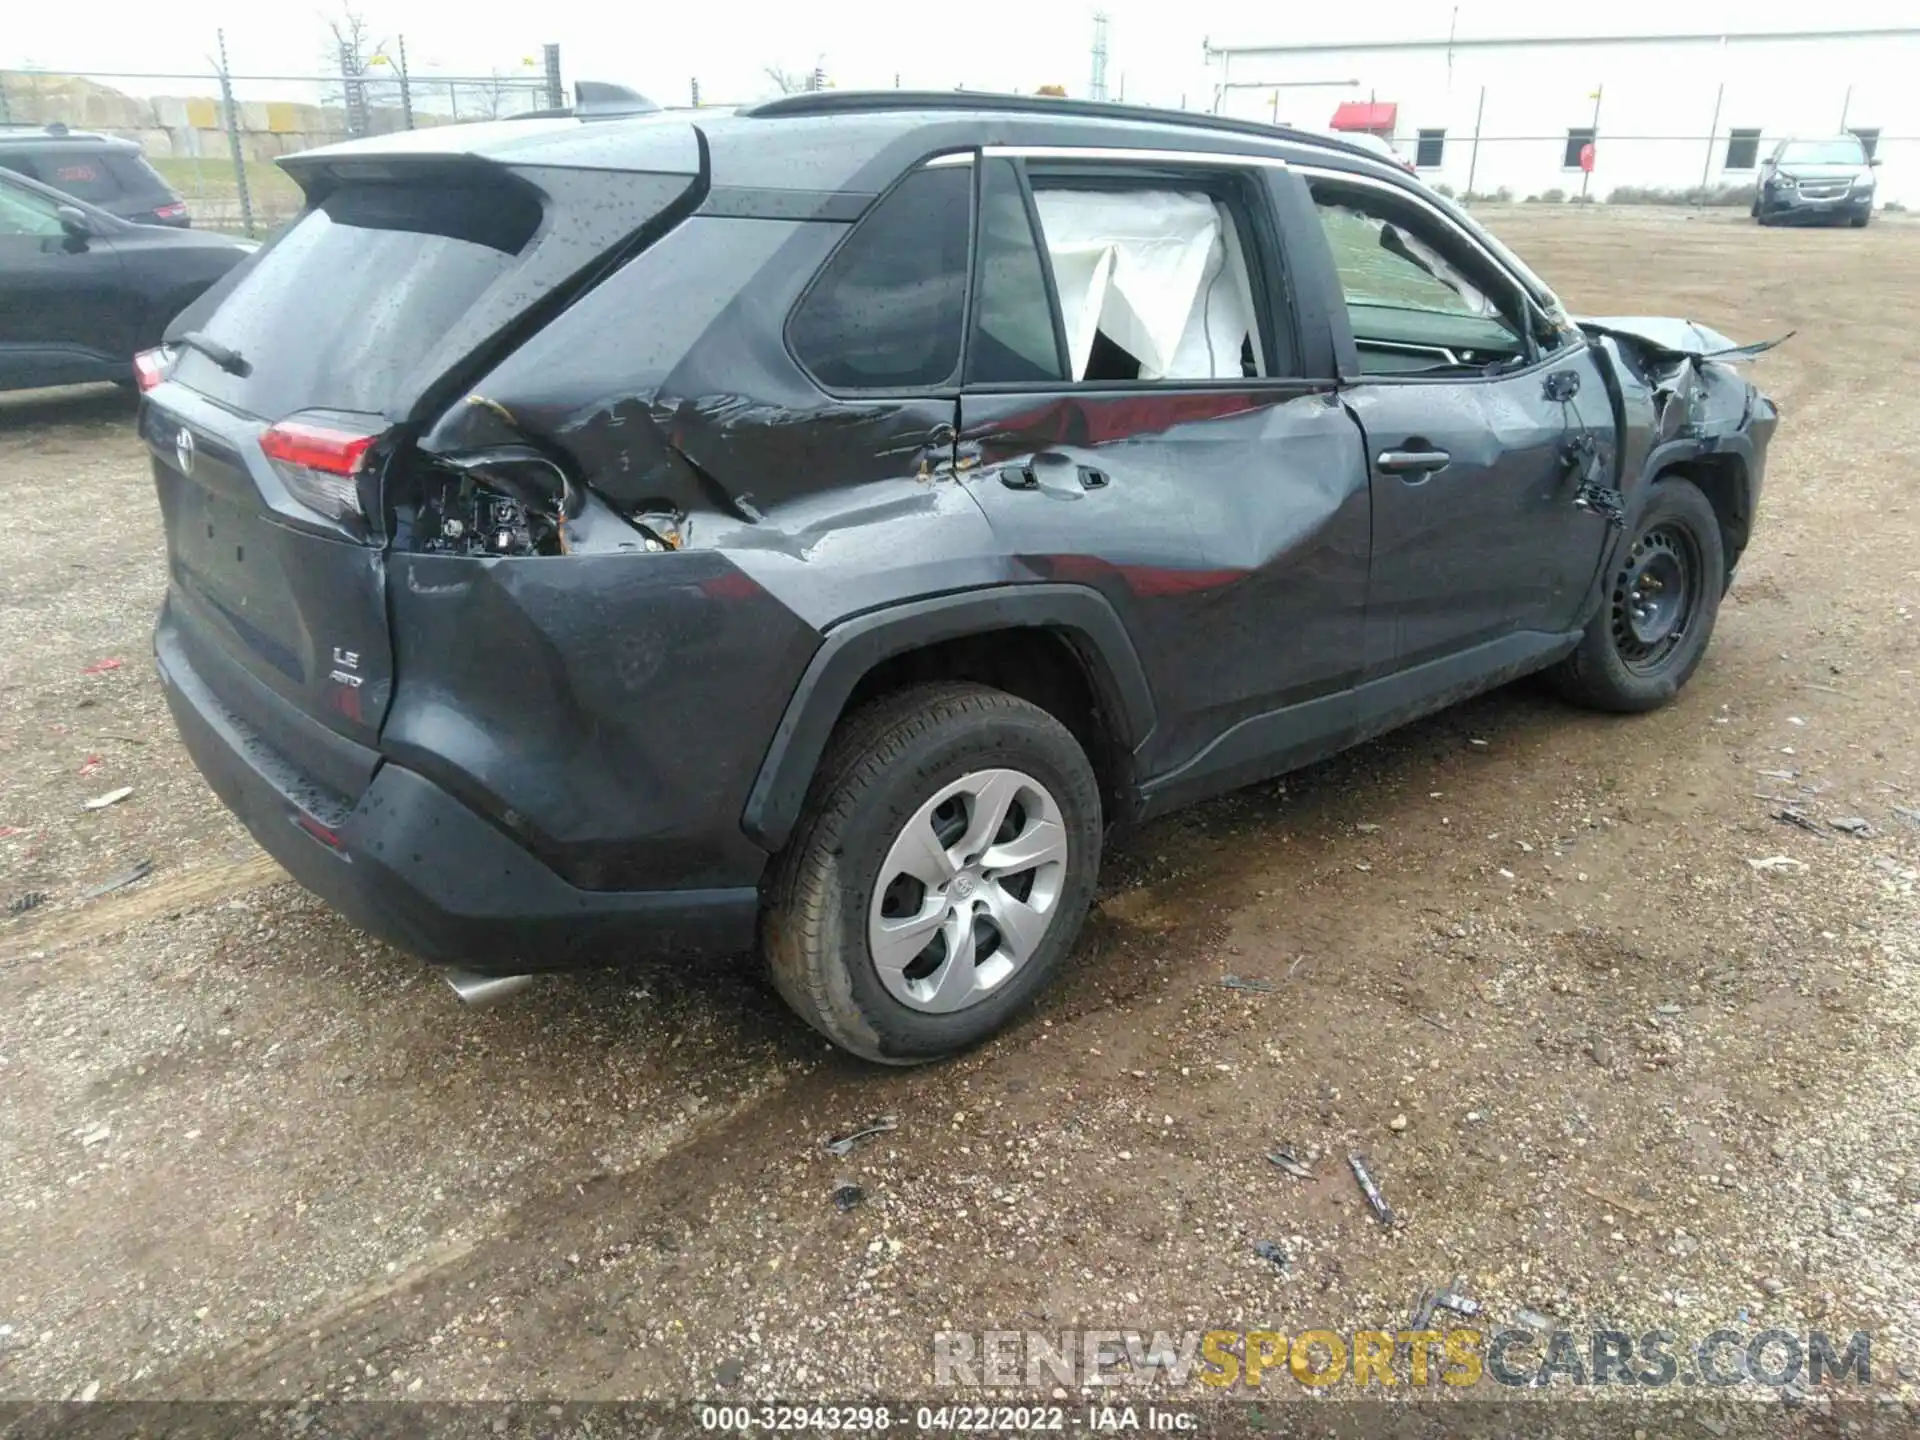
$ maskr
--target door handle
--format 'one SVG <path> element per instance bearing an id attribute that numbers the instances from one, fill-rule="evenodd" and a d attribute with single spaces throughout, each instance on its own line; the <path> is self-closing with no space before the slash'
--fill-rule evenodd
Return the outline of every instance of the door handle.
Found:
<path id="1" fill-rule="evenodd" d="M 1077 498 L 1086 491 L 1104 488 L 1109 484 L 1109 476 L 1098 468 L 1077 464 L 1068 457 L 1056 454 L 1042 453 L 1025 462 L 1005 466 L 997 472 L 1002 486 L 1017 491 L 1044 490 L 1057 498 Z"/>
<path id="2" fill-rule="evenodd" d="M 1450 453 L 1435 449 L 1431 450 L 1390 450 L 1381 452 L 1376 459 L 1376 467 L 1384 473 L 1423 477 L 1446 467 L 1450 462 Z"/>

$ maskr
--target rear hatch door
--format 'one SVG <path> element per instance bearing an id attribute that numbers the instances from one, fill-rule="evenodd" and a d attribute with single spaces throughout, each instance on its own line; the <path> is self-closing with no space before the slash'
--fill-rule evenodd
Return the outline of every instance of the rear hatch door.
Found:
<path id="1" fill-rule="evenodd" d="M 164 519 L 169 556 L 169 597 L 159 645 L 174 644 L 229 709 L 269 738 L 310 721 L 371 750 L 392 692 L 393 662 L 387 615 L 381 471 L 445 399 L 699 201 L 705 144 L 690 126 L 666 126 L 626 147 L 581 146 L 578 121 L 513 130 L 505 147 L 526 163 L 436 151 L 434 143 L 399 136 L 393 153 L 346 145 L 286 163 L 309 194 L 304 215 L 169 326 L 176 357 L 168 379 L 149 392 L 141 416 Z M 631 164 L 636 148 L 656 170 L 609 169 L 609 155 Z M 358 793 L 354 775 L 333 777 L 344 794 Z"/>

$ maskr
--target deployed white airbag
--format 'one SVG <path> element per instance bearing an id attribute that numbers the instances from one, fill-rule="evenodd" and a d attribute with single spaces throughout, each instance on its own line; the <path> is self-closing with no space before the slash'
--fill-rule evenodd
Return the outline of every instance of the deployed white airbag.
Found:
<path id="1" fill-rule="evenodd" d="M 1264 372 L 1247 273 L 1236 227 L 1226 210 L 1205 194 L 1164 191 L 1115 192 L 1041 189 L 1034 194 L 1063 315 L 1073 380 L 1085 379 L 1097 332 L 1138 360 L 1140 379 L 1241 378 L 1243 345 L 1252 342 L 1257 371 Z"/>

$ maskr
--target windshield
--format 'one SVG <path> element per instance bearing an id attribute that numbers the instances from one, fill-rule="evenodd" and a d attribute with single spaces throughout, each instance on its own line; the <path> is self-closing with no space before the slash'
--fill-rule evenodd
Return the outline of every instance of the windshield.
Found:
<path id="1" fill-rule="evenodd" d="M 1864 152 L 1859 140 L 1851 138 L 1822 141 L 1793 141 L 1785 146 L 1780 157 L 1782 163 L 1850 165 L 1865 164 Z"/>

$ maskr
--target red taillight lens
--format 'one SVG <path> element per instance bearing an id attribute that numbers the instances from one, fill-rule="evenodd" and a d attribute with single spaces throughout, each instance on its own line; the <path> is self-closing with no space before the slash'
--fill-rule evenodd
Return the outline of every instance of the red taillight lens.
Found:
<path id="1" fill-rule="evenodd" d="M 136 353 L 133 359 L 133 368 L 138 389 L 143 392 L 152 390 L 167 378 L 177 356 L 172 346 L 162 346 Z"/>
<path id="2" fill-rule="evenodd" d="M 164 220 L 183 218 L 188 214 L 188 209 L 184 202 L 175 202 L 159 207 L 153 212 L 156 218 Z"/>
<path id="3" fill-rule="evenodd" d="M 352 476 L 358 472 L 378 435 L 347 430 L 294 418 L 279 422 L 264 433 L 260 441 L 263 452 L 271 459 L 337 476 Z"/>
<path id="4" fill-rule="evenodd" d="M 379 434 L 295 416 L 274 425 L 260 437 L 260 447 L 296 499 L 322 515 L 358 526 L 363 518 L 357 481 Z"/>

